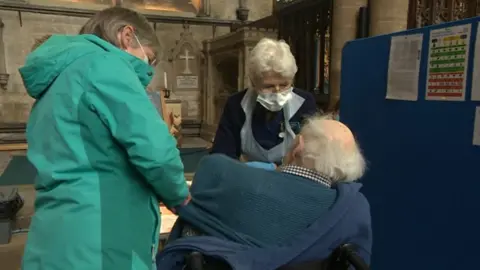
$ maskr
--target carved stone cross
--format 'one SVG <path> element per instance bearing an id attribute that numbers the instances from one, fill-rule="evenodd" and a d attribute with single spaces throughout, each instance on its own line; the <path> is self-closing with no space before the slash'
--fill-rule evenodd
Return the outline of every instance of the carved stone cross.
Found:
<path id="1" fill-rule="evenodd" d="M 184 55 L 180 55 L 179 59 L 185 60 L 185 68 L 183 72 L 183 74 L 190 74 L 192 73 L 189 66 L 189 60 L 192 60 L 196 58 L 194 56 L 189 56 L 189 50 L 187 49 L 185 49 L 185 53 Z"/>

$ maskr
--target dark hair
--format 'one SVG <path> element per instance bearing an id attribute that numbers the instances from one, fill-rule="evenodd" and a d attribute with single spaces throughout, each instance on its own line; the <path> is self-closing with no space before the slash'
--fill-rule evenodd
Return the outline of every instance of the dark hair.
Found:
<path id="1" fill-rule="evenodd" d="M 132 26 L 135 30 L 135 34 L 142 45 L 148 46 L 158 55 L 160 44 L 155 31 L 145 17 L 137 12 L 123 7 L 112 7 L 103 10 L 95 14 L 80 30 L 79 34 L 93 34 L 105 40 L 118 47 L 120 46 L 117 36 L 120 31 L 126 26 Z"/>

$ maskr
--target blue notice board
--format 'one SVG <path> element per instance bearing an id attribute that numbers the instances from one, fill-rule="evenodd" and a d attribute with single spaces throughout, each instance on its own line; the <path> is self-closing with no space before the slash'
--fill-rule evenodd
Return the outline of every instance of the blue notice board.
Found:
<path id="1" fill-rule="evenodd" d="M 387 35 L 352 41 L 347 44 L 343 51 L 341 86 L 341 118 L 354 132 L 368 160 L 369 168 L 363 180 L 364 186 L 363 191 L 370 202 L 373 226 L 372 270 L 447 270 L 480 269 L 480 165 L 480 146 L 473 146 L 474 118 L 475 110 L 480 102 L 471 100 L 473 62 L 479 17 L 461 21 Z M 463 24 L 471 24 L 465 101 L 436 101 L 426 100 L 427 73 L 430 31 Z M 419 88 L 418 101 L 386 100 L 391 36 L 423 34 L 423 39 L 418 84 Z"/>

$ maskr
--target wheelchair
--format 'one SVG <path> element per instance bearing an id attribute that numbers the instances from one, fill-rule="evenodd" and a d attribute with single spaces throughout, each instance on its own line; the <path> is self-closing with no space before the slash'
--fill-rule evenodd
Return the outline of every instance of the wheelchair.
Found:
<path id="1" fill-rule="evenodd" d="M 276 270 L 370 270 L 369 266 L 356 252 L 358 246 L 348 243 L 346 244 L 342 244 L 333 251 L 328 258 L 321 260 L 316 260 L 288 265 L 284 265 Z M 208 256 L 196 251 L 194 251 L 184 256 L 184 264 L 182 270 L 232 270 L 231 266 L 223 260 Z M 179 218 L 176 224 L 181 232 L 180 238 L 184 237 L 205 235 L 204 233 L 190 226 Z M 163 236 L 162 246 L 166 246 L 170 242 L 175 241 L 178 237 L 170 237 L 173 235 L 167 234 Z"/>
<path id="2" fill-rule="evenodd" d="M 301 263 L 283 266 L 277 270 L 347 270 L 351 269 L 360 270 L 370 270 L 369 266 L 356 254 L 354 245 L 346 244 L 339 247 L 331 254 L 328 259 Z M 231 270 L 231 267 L 224 262 L 204 255 L 198 252 L 193 252 L 185 257 L 185 267 L 182 269 L 189 270 Z"/>

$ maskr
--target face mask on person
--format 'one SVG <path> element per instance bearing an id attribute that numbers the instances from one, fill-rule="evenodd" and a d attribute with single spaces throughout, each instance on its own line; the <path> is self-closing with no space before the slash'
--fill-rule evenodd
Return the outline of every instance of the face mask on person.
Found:
<path id="1" fill-rule="evenodd" d="M 257 97 L 257 102 L 258 102 L 264 107 L 268 110 L 273 112 L 280 111 L 284 106 L 292 97 L 292 91 L 293 87 L 292 87 L 287 90 L 281 92 L 275 93 L 259 93 Z"/>
<path id="2" fill-rule="evenodd" d="M 147 64 L 149 64 L 149 59 L 145 51 L 138 38 L 135 34 L 134 36 L 135 38 L 140 47 L 140 48 L 144 55 L 143 61 Z"/>

